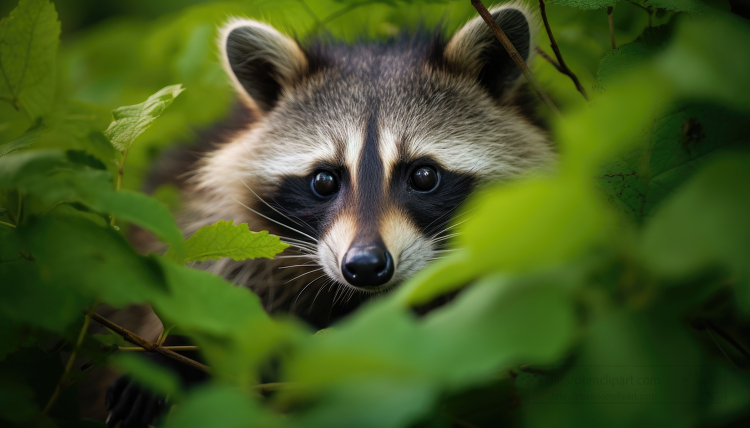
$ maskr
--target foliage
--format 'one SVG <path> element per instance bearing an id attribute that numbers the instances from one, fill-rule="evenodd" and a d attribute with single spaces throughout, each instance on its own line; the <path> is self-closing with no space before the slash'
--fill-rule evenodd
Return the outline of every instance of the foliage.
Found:
<path id="1" fill-rule="evenodd" d="M 552 65 L 540 58 L 531 68 L 561 108 L 564 117 L 550 119 L 561 157 L 555 172 L 483 189 L 457 217 L 456 251 L 436 262 L 388 296 L 376 300 L 320 335 L 294 320 L 267 316 L 256 296 L 209 273 L 182 266 L 186 261 L 272 257 L 286 248 L 277 237 L 223 220 L 185 239 L 166 205 L 138 191 L 145 171 L 164 148 L 196 139 L 195 130 L 226 117 L 233 100 L 213 47 L 216 26 L 231 14 L 251 15 L 306 37 L 322 30 L 347 40 L 363 37 L 383 38 L 421 21 L 430 26 L 445 16 L 448 33 L 475 13 L 468 1 L 302 1 L 206 3 L 169 13 L 150 23 L 132 16 L 66 35 L 58 58 L 60 24 L 54 7 L 48 0 L 23 0 L 0 24 L 0 296 L 0 424 L 11 426 L 101 426 L 79 417 L 76 382 L 86 376 L 78 364 L 65 368 L 72 350 L 92 365 L 107 364 L 180 401 L 165 426 L 497 426 L 718 426 L 746 419 L 750 401 L 748 314 L 750 310 L 750 194 L 749 114 L 750 23 L 728 12 L 724 1 L 656 0 L 617 3 L 614 30 L 620 48 L 611 52 L 605 7 L 616 3 L 599 0 L 551 1 L 546 10 L 566 62 L 594 92 L 590 106 Z M 168 372 L 116 350 L 123 342 L 117 335 L 80 335 L 88 312 L 103 303 L 116 307 L 149 302 L 166 326 L 175 326 L 195 341 L 215 375 L 209 384 L 186 392 Z M 164 254 L 140 255 L 123 236 L 129 223 L 157 235 L 170 250 Z M 419 318 L 412 308 L 458 290 L 457 298 Z M 271 365 L 281 382 L 274 394 L 258 394 L 259 384 Z M 546 51 L 547 37 L 543 29 L 536 41 Z"/>

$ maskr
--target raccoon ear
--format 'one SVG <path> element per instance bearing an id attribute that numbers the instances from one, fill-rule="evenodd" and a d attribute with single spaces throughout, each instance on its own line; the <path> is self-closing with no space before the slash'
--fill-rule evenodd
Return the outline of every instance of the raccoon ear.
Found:
<path id="1" fill-rule="evenodd" d="M 221 43 L 224 65 L 250 106 L 262 114 L 272 109 L 278 100 L 283 90 L 302 77 L 308 67 L 306 56 L 295 41 L 266 24 L 247 19 L 231 21 L 222 31 Z"/>
<path id="2" fill-rule="evenodd" d="M 479 81 L 494 96 L 498 98 L 506 98 L 511 95 L 520 83 L 521 72 L 497 38 L 481 17 L 476 17 L 459 29 L 447 43 L 444 52 L 443 57 L 451 70 Z M 531 30 L 528 15 L 524 10 L 513 7 L 503 6 L 489 10 L 495 22 L 501 27 L 525 62 L 529 60 L 531 52 Z"/>

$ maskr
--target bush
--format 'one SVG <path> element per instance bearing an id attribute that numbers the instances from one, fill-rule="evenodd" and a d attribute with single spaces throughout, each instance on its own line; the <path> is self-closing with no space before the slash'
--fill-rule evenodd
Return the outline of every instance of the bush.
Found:
<path id="1" fill-rule="evenodd" d="M 198 130 L 226 117 L 234 99 L 213 47 L 216 25 L 232 14 L 264 18 L 303 37 L 323 29 L 345 39 L 382 37 L 419 22 L 432 26 L 443 18 L 449 32 L 476 13 L 468 1 L 303 1 L 201 3 L 178 11 L 179 2 L 138 2 L 77 16 L 73 1 L 62 9 L 78 27 L 62 34 L 55 7 L 47 0 L 22 0 L 0 25 L 0 273 L 0 421 L 11 426 L 94 426 L 100 423 L 80 418 L 76 385 L 93 366 L 108 365 L 169 396 L 177 405 L 164 422 L 166 426 L 494 426 L 500 424 L 531 426 L 709 426 L 741 424 L 750 403 L 748 314 L 750 310 L 750 78 L 750 23 L 732 12 L 727 1 L 653 0 L 637 3 L 608 0 L 551 0 L 546 12 L 568 67 L 576 72 L 592 101 L 586 102 L 569 78 L 540 57 L 532 71 L 562 109 L 562 117 L 545 110 L 560 150 L 560 163 L 553 173 L 487 188 L 465 207 L 455 250 L 386 297 L 372 302 L 321 335 L 292 319 L 268 317 L 255 296 L 210 274 L 183 266 L 189 260 L 272 257 L 286 247 L 277 237 L 222 221 L 184 241 L 171 213 L 179 203 L 172 188 L 161 188 L 151 197 L 137 191 L 149 166 L 166 147 L 194 142 Z M 175 326 L 195 341 L 214 375 L 210 384 L 185 392 L 171 373 L 131 356 L 121 336 L 151 349 L 94 312 L 98 305 L 123 306 L 150 303 L 168 330 Z M 171 249 L 165 254 L 139 255 L 122 236 L 131 223 L 154 233 Z M 464 287 L 456 299 L 420 318 L 412 308 Z M 273 358 L 284 382 L 262 385 L 259 376 Z M 107 335 L 86 335 L 91 319 L 110 327 Z M 552 58 L 544 29 L 536 42 Z"/>

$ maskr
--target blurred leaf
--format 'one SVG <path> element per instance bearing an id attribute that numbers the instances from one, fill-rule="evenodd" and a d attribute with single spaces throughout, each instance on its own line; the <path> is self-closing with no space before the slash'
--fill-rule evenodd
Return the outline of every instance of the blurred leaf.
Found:
<path id="1" fill-rule="evenodd" d="M 132 222 L 155 233 L 166 242 L 174 247 L 176 251 L 182 251 L 183 245 L 182 234 L 166 207 L 155 200 L 140 193 L 114 190 L 109 172 L 91 168 L 68 162 L 62 153 L 55 151 L 36 151 L 6 156 L 0 159 L 0 189 L 19 189 L 38 197 L 50 205 L 62 202 L 79 202 L 99 212 L 115 215 L 122 220 Z"/>
<path id="2" fill-rule="evenodd" d="M 750 186 L 750 156 L 746 153 L 737 153 L 716 159 L 701 170 L 656 212 L 643 231 L 642 247 L 644 262 L 652 271 L 671 279 L 679 279 L 717 265 L 728 269 L 736 282 L 739 302 L 746 310 L 750 310 L 750 273 L 747 262 L 750 258 L 750 224 L 747 220 L 750 216 L 750 198 L 747 193 Z"/>
<path id="3" fill-rule="evenodd" d="M 15 140 L 0 147 L 0 157 L 6 155 L 15 151 L 25 149 L 31 147 L 39 138 L 44 130 L 46 129 L 41 120 L 37 120 L 34 125 L 25 132 L 22 136 Z"/>
<path id="4" fill-rule="evenodd" d="M 525 405 L 521 407 L 525 426 L 533 427 L 558 426 L 605 426 L 610 427 L 655 426 L 686 427 L 694 426 L 699 416 L 706 388 L 705 377 L 707 369 L 695 341 L 690 337 L 679 321 L 680 314 L 667 304 L 645 313 L 618 311 L 591 326 L 590 333 L 576 354 L 575 365 L 565 373 L 524 373 L 516 379 L 516 388 Z"/>
<path id="5" fill-rule="evenodd" d="M 121 307 L 131 303 L 143 303 L 159 295 L 165 295 L 167 291 L 159 265 L 152 259 L 138 255 L 122 237 L 110 227 L 96 224 L 86 219 L 78 217 L 45 216 L 18 229 L 41 272 L 41 284 L 54 284 L 72 290 L 79 290 L 81 294 L 85 295 L 116 307 Z M 36 312 L 31 307 L 29 311 Z"/>
<path id="6" fill-rule="evenodd" d="M 165 256 L 183 263 L 189 261 L 204 261 L 208 259 L 218 260 L 227 257 L 237 261 L 262 257 L 271 259 L 289 246 L 283 242 L 275 235 L 269 235 L 267 231 L 255 232 L 250 231 L 246 223 L 235 226 L 232 220 L 228 221 L 222 220 L 212 225 L 204 226 L 185 241 L 186 257 L 179 259 L 175 259 L 175 255 L 169 250 Z"/>
<path id="7" fill-rule="evenodd" d="M 645 62 L 664 50 L 673 32 L 673 25 L 662 25 L 662 26 L 646 28 L 640 36 L 634 41 L 620 46 L 616 49 L 610 51 L 605 54 L 600 61 L 597 75 L 596 88 L 601 91 L 605 89 L 608 83 L 627 75 L 642 66 Z"/>
<path id="8" fill-rule="evenodd" d="M 20 326 L 7 319 L 0 319 L 0 362 L 2 362 L 10 352 L 17 350 L 20 346 L 23 335 Z"/>
<path id="9" fill-rule="evenodd" d="M 93 299 L 83 297 L 76 289 L 69 289 L 66 284 L 51 280 L 44 281 L 42 272 L 27 244 L 22 242 L 17 230 L 4 227 L 0 229 L 0 283 L 4 284 L 0 289 L 0 313 L 4 318 L 27 324 L 39 326 L 54 332 L 62 332 L 75 321 L 83 317 L 81 312 Z"/>
<path id="10" fill-rule="evenodd" d="M 217 276 L 164 261 L 161 264 L 171 291 L 170 295 L 156 296 L 152 302 L 153 309 L 166 324 L 175 324 L 196 341 L 217 377 L 247 388 L 256 382 L 255 377 L 257 367 L 271 352 L 277 350 L 278 346 L 301 332 L 292 324 L 272 321 L 261 306 L 259 298 L 248 289 L 233 286 Z"/>
<path id="11" fill-rule="evenodd" d="M 114 120 L 104 133 L 110 140 L 113 145 L 121 152 L 126 152 L 130 147 L 137 137 L 141 135 L 163 112 L 184 89 L 180 84 L 165 87 L 152 95 L 144 102 L 136 105 L 120 107 L 112 111 Z"/>
<path id="12" fill-rule="evenodd" d="M 113 367 L 123 374 L 129 376 L 132 380 L 154 392 L 162 395 L 170 397 L 170 400 L 181 401 L 183 397 L 180 382 L 176 375 L 164 367 L 156 364 L 147 359 L 132 352 L 123 352 L 121 351 L 108 360 Z"/>
<path id="13" fill-rule="evenodd" d="M 649 216 L 654 208 L 658 207 L 661 201 L 692 175 L 693 171 L 726 147 L 750 141 L 746 129 L 745 122 L 749 119 L 732 111 L 707 105 L 689 105 L 676 108 L 668 114 L 654 121 L 649 132 L 644 136 L 642 144 L 614 158 L 603 166 L 599 173 L 599 182 L 610 200 L 639 223 Z"/>
<path id="14" fill-rule="evenodd" d="M 26 109 L 31 117 L 35 118 L 50 111 L 53 105 L 56 80 L 56 59 L 59 42 L 60 26 L 54 6 L 47 0 L 22 0 L 9 16 L 0 21 L 0 80 L 0 98 L 12 102 L 17 109 L 20 105 Z"/>
<path id="15" fill-rule="evenodd" d="M 287 426 L 283 418 L 267 411 L 247 395 L 239 390 L 219 385 L 210 385 L 197 388 L 191 393 L 182 405 L 170 414 L 164 427 L 171 428 L 200 428 L 213 426 L 225 428 L 240 428 L 253 426 L 273 428 Z"/>
<path id="16" fill-rule="evenodd" d="M 750 112 L 750 104 L 747 96 L 750 92 L 750 57 L 750 23 L 739 17 L 726 13 L 722 14 L 716 13 L 680 20 L 673 42 L 664 54 L 657 59 L 656 63 L 660 70 L 670 77 L 678 93 L 693 99 L 718 101 L 745 112 Z"/>

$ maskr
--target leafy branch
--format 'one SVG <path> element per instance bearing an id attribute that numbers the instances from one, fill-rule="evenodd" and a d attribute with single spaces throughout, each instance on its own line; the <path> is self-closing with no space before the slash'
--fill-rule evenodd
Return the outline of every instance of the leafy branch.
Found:
<path id="1" fill-rule="evenodd" d="M 177 353 L 172 350 L 149 341 L 138 335 L 118 325 L 94 312 L 89 312 L 88 316 L 101 325 L 113 331 L 122 337 L 127 341 L 136 345 L 146 351 L 158 353 L 170 358 L 207 373 L 211 373 L 210 367 Z"/>
<path id="2" fill-rule="evenodd" d="M 562 73 L 570 77 L 577 89 L 588 102 L 589 99 L 585 90 L 581 84 L 578 78 L 567 65 L 564 60 L 555 39 L 548 21 L 546 13 L 545 0 L 539 0 L 539 5 L 540 11 L 545 27 L 547 33 L 551 43 L 551 47 L 558 61 L 555 61 L 551 58 L 541 49 L 537 48 L 537 52 L 544 58 L 546 59 Z"/>
<path id="3" fill-rule="evenodd" d="M 538 95 L 547 106 L 559 115 L 560 112 L 533 75 L 523 59 L 508 38 L 500 26 L 496 23 L 487 9 L 484 5 L 481 0 L 470 0 L 472 4 L 506 50 Z"/>

